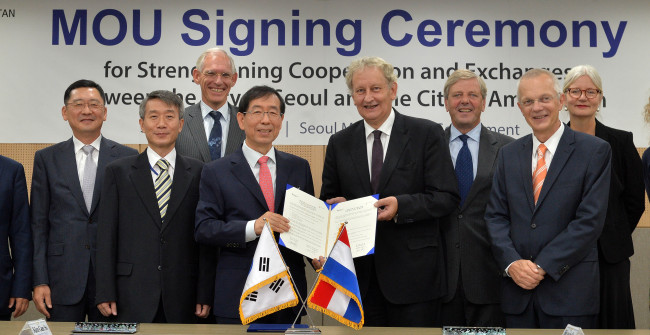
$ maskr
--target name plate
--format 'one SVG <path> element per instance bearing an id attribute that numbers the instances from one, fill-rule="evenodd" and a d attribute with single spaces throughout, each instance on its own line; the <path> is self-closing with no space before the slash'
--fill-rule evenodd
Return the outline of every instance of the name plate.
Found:
<path id="1" fill-rule="evenodd" d="M 51 331 L 45 320 L 46 319 L 39 319 L 26 322 L 19 335 L 52 335 Z"/>
<path id="2" fill-rule="evenodd" d="M 506 329 L 499 327 L 465 327 L 447 326 L 443 328 L 443 335 L 506 335 Z"/>
<path id="3" fill-rule="evenodd" d="M 132 334 L 137 332 L 138 323 L 112 322 L 76 322 L 72 333 L 87 333 L 120 334 Z"/>

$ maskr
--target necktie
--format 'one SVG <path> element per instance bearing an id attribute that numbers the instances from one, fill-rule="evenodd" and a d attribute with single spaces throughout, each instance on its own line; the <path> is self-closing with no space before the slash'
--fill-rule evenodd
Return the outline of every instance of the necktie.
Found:
<path id="1" fill-rule="evenodd" d="M 258 159 L 258 164 L 260 165 L 259 178 L 259 183 L 261 188 L 269 210 L 270 212 L 274 212 L 274 198 L 273 185 L 270 171 L 267 162 L 269 158 L 268 156 L 263 156 Z"/>
<path id="2" fill-rule="evenodd" d="M 382 132 L 378 130 L 372 132 L 374 136 L 372 151 L 371 164 L 371 184 L 373 193 L 377 193 L 378 189 L 380 176 L 383 164 L 383 147 L 380 139 Z"/>
<path id="3" fill-rule="evenodd" d="M 170 197 L 171 189 L 171 179 L 169 173 L 169 163 L 164 159 L 160 159 L 156 164 L 160 169 L 160 173 L 159 173 L 154 185 L 155 187 L 155 191 L 158 202 L 161 218 L 164 221 Z"/>
<path id="4" fill-rule="evenodd" d="M 535 171 L 533 175 L 533 179 L 534 199 L 536 204 L 540 194 L 542 187 L 543 183 L 547 173 L 547 169 L 545 160 L 544 156 L 547 149 L 544 144 L 540 144 L 537 150 L 537 165 Z"/>
<path id="5" fill-rule="evenodd" d="M 208 144 L 210 152 L 211 158 L 213 161 L 221 157 L 222 137 L 222 129 L 220 121 L 221 113 L 217 111 L 212 111 L 208 114 L 214 119 L 214 123 L 208 139 Z"/>
<path id="6" fill-rule="evenodd" d="M 89 213 L 91 209 L 93 195 L 96 176 L 96 172 L 97 168 L 96 164 L 92 158 L 92 154 L 94 150 L 94 147 L 90 145 L 86 145 L 82 147 L 86 157 L 84 168 L 83 180 L 82 185 L 82 190 L 86 206 Z"/>
<path id="7" fill-rule="evenodd" d="M 468 147 L 467 141 L 469 137 L 463 134 L 458 137 L 463 143 L 463 144 L 458 154 L 456 159 L 455 172 L 457 177 L 461 201 L 460 202 L 460 206 L 462 207 L 472 185 L 473 181 L 473 163 L 470 151 Z"/>

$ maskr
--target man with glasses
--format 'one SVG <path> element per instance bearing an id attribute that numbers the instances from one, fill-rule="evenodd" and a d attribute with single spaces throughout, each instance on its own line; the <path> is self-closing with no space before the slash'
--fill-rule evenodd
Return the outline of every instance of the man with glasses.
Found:
<path id="1" fill-rule="evenodd" d="M 35 152 L 31 192 L 31 222 L 34 244 L 33 281 L 33 300 L 38 311 L 53 321 L 85 321 L 87 316 L 89 321 L 102 320 L 95 303 L 95 257 L 98 208 L 105 167 L 108 163 L 119 158 L 137 154 L 136 150 L 111 141 L 101 135 L 101 127 L 107 116 L 103 89 L 96 83 L 89 80 L 79 80 L 70 85 L 64 93 L 64 105 L 61 112 L 63 118 L 72 128 L 73 138 Z"/>
<path id="2" fill-rule="evenodd" d="M 289 230 L 291 224 L 282 214 L 287 183 L 313 195 L 313 183 L 309 163 L 304 159 L 275 149 L 272 144 L 281 130 L 286 105 L 277 90 L 266 86 L 255 86 L 242 96 L 237 120 L 241 129 L 245 132 L 246 138 L 241 148 L 230 156 L 205 165 L 201 176 L 199 201 L 196 212 L 195 239 L 202 244 L 220 247 L 220 256 L 216 271 L 214 310 L 218 323 L 242 324 L 239 317 L 239 303 L 257 244 L 257 239 L 267 221 L 274 232 L 281 233 Z M 285 264 L 289 267 L 298 292 L 304 298 L 306 294 L 306 281 L 302 256 L 280 245 Z M 284 309 L 255 321 L 261 323 L 292 323 L 298 311 L 298 307 L 290 309 Z"/>
<path id="3" fill-rule="evenodd" d="M 518 86 L 518 106 L 533 132 L 502 148 L 499 155 L 490 198 L 485 217 L 492 244 L 492 249 L 499 267 L 503 272 L 501 303 L 508 328 L 565 328 L 568 323 L 584 328 L 596 328 L 599 308 L 599 279 L 597 241 L 604 224 L 609 191 L 611 150 L 608 143 L 596 137 L 573 131 L 559 120 L 559 113 L 565 99 L 557 78 L 548 70 L 534 69 L 523 74 Z"/>
<path id="4" fill-rule="evenodd" d="M 198 59 L 193 74 L 194 82 L 201 86 L 201 102 L 188 107 L 185 111 L 185 125 L 176 142 L 176 149 L 179 154 L 197 159 L 207 163 L 231 153 L 240 148 L 244 138 L 244 132 L 237 126 L 237 108 L 227 102 L 231 88 L 235 85 L 238 77 L 233 58 L 225 51 L 218 48 L 212 48 L 203 52 Z"/>

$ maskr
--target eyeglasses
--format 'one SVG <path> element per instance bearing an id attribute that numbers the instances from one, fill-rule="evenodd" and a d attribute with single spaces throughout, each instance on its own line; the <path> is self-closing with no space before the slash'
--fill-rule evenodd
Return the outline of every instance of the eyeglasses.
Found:
<path id="1" fill-rule="evenodd" d="M 253 111 L 243 112 L 243 114 L 247 115 L 253 120 L 261 120 L 265 114 L 269 116 L 267 117 L 272 121 L 280 120 L 283 114 L 275 111 L 269 111 L 265 112 L 257 110 L 258 111 Z"/>
<path id="2" fill-rule="evenodd" d="M 96 112 L 97 111 L 101 111 L 104 106 L 103 104 L 97 101 L 84 102 L 82 101 L 74 101 L 68 104 L 67 105 L 69 109 L 76 111 L 83 110 L 86 106 L 92 111 Z"/>
<path id="3" fill-rule="evenodd" d="M 542 96 L 541 98 L 537 99 L 527 99 L 522 101 L 521 104 L 525 107 L 529 107 L 533 106 L 535 102 L 539 102 L 541 104 L 546 104 L 550 103 L 553 99 L 553 96 Z"/>
<path id="4" fill-rule="evenodd" d="M 227 72 L 219 73 L 214 72 L 210 71 L 206 71 L 202 73 L 205 77 L 210 78 L 216 78 L 220 77 L 225 81 L 232 79 L 233 75 L 233 74 Z"/>
<path id="5" fill-rule="evenodd" d="M 588 99 L 592 99 L 602 92 L 601 90 L 595 89 L 589 89 L 583 90 L 576 88 L 569 88 L 565 90 L 565 93 L 567 93 L 572 97 L 577 99 L 581 97 L 583 92 Z"/>

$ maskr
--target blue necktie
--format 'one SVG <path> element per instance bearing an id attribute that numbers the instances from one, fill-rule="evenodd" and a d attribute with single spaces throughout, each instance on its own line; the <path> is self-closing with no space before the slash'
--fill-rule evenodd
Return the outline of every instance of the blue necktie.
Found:
<path id="1" fill-rule="evenodd" d="M 217 111 L 212 111 L 208 114 L 214 119 L 214 124 L 210 133 L 208 140 L 208 144 L 210 152 L 211 158 L 213 161 L 221 157 L 222 137 L 222 130 L 220 121 L 221 113 Z"/>
<path id="2" fill-rule="evenodd" d="M 472 185 L 473 181 L 473 167 L 471 154 L 467 144 L 468 135 L 463 134 L 458 137 L 463 143 L 463 145 L 459 152 L 456 160 L 455 171 L 457 178 L 461 201 L 459 206 L 462 207 Z"/>

